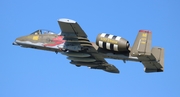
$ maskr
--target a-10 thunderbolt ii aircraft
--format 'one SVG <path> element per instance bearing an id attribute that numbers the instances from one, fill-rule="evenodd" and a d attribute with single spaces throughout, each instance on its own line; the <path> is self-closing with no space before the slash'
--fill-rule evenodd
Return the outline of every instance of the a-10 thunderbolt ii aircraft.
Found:
<path id="1" fill-rule="evenodd" d="M 146 72 L 163 72 L 164 68 L 164 49 L 159 47 L 155 47 L 151 48 L 151 43 L 152 35 L 151 31 L 145 30 L 139 30 L 138 34 L 134 43 L 132 47 L 130 47 L 130 45 L 128 41 L 122 37 L 104 33 L 99 34 L 96 39 L 96 43 L 90 42 L 88 39 L 86 34 L 76 21 L 69 19 L 62 18 L 64 19 L 58 19 L 58 23 L 61 29 L 61 33 L 60 34 L 56 34 L 50 31 L 37 30 L 29 35 L 17 38 L 13 44 L 14 45 L 16 45 L 27 48 L 31 48 L 43 50 L 52 51 L 58 53 L 58 52 L 62 54 L 67 56 L 67 59 L 71 60 L 70 63 L 75 65 L 79 67 L 80 66 L 86 66 L 92 69 L 100 69 L 108 72 L 115 73 L 119 73 L 119 71 L 115 66 L 108 63 L 105 59 L 106 58 L 114 59 L 119 60 L 123 60 L 124 62 L 129 61 L 141 62 L 144 66 L 145 73 Z"/>

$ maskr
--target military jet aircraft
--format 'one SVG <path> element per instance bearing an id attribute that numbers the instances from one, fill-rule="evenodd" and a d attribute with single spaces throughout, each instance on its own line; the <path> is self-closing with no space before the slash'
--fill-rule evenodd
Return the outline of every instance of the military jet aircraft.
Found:
<path id="1" fill-rule="evenodd" d="M 90 42 L 88 39 L 86 34 L 76 21 L 69 19 L 63 18 L 58 20 L 58 23 L 60 27 L 62 32 L 60 34 L 56 34 L 51 31 L 45 30 L 38 30 L 34 32 L 29 35 L 20 37 L 16 39 L 13 43 L 13 45 L 16 45 L 27 48 L 31 48 L 43 50 L 52 51 L 58 53 L 60 53 L 67 56 L 67 59 L 71 60 L 70 63 L 75 65 L 79 67 L 82 66 L 86 66 L 92 69 L 100 69 L 109 72 L 114 73 L 118 73 L 120 72 L 115 66 L 108 63 L 105 59 L 106 58 L 114 59 L 119 60 L 123 60 L 124 62 L 129 61 L 141 62 L 144 66 L 144 71 L 147 72 L 163 72 L 164 70 L 164 49 L 159 47 L 155 47 L 151 48 L 151 46 L 152 32 L 147 30 L 139 30 L 138 34 L 134 43 L 132 47 L 131 48 L 129 42 L 125 39 L 119 36 L 104 33 L 100 33 L 97 37 L 96 39 L 96 43 Z"/>

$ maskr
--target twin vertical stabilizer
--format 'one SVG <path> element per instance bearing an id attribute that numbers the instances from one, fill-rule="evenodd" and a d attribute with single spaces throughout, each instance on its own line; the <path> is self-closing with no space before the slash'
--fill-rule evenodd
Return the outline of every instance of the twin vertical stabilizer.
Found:
<path id="1" fill-rule="evenodd" d="M 139 57 L 138 58 L 142 64 L 143 64 L 145 68 L 145 72 L 163 72 L 164 70 L 164 50 L 163 48 L 155 47 L 154 47 L 151 49 L 152 34 L 151 31 L 145 30 L 140 30 L 137 36 L 133 46 L 131 49 L 131 56 L 135 57 Z"/>

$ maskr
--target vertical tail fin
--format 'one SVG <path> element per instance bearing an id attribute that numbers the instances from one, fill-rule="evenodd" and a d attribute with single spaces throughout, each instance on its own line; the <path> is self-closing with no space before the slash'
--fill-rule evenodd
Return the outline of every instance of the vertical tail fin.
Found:
<path id="1" fill-rule="evenodd" d="M 132 56 L 147 55 L 151 55 L 151 43 L 152 35 L 151 31 L 145 30 L 139 30 L 139 32 L 134 43 L 132 48 L 131 49 L 131 54 Z"/>
<path id="2" fill-rule="evenodd" d="M 157 47 L 153 47 L 151 50 L 151 45 L 152 33 L 150 31 L 144 30 L 140 30 L 137 36 L 133 46 L 131 49 L 131 56 L 138 57 L 138 60 L 143 64 L 145 68 L 145 72 L 163 72 L 164 70 L 164 48 Z"/>

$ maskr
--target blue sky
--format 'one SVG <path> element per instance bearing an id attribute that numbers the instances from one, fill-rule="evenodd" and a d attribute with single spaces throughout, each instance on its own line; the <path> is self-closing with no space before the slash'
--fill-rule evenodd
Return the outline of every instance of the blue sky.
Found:
<path id="1" fill-rule="evenodd" d="M 110 0 L 91 0 L 87 1 L 83 0 L 55 0 L 51 1 L 47 0 L 0 0 L 0 11 L 1 47 L 0 54 L 1 52 L 0 71 L 0 97 L 75 97 L 133 97 L 180 97 L 180 72 L 179 57 L 180 53 L 179 49 L 180 45 L 179 43 L 180 13 L 180 0 L 138 0 L 134 1 L 130 0 L 119 0 L 114 1 Z M 153 34 L 152 46 L 159 46 L 165 48 L 165 71 L 162 73 L 145 73 L 143 70 L 143 64 L 129 61 L 125 64 L 120 60 L 114 60 L 106 59 L 111 64 L 113 64 L 120 70 L 121 74 L 115 74 L 109 73 L 99 70 L 92 70 L 86 67 L 77 68 L 76 66 L 69 64 L 70 61 L 66 59 L 66 57 L 60 54 L 56 54 L 52 52 L 30 49 L 13 46 L 12 43 L 15 39 L 17 37 L 29 34 L 38 29 L 49 29 L 59 34 L 60 30 L 57 20 L 60 18 L 69 18 L 77 21 L 88 35 L 89 40 L 95 41 L 97 35 L 102 32 L 120 36 L 128 40 L 132 46 L 139 29 L 144 29 L 151 30 Z"/>

